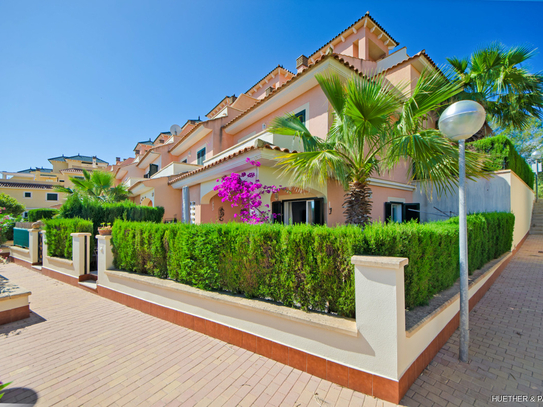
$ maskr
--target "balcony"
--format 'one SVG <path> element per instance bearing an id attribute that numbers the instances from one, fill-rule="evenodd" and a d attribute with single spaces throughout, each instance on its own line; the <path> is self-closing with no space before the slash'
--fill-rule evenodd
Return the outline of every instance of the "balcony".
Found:
<path id="1" fill-rule="evenodd" d="M 203 165 L 209 165 L 245 148 L 254 146 L 257 140 L 261 140 L 268 144 L 282 148 L 286 148 L 290 150 L 303 151 L 303 147 L 300 141 L 296 137 L 273 134 L 268 131 L 262 131 L 244 140 L 209 159 L 204 161 Z"/>

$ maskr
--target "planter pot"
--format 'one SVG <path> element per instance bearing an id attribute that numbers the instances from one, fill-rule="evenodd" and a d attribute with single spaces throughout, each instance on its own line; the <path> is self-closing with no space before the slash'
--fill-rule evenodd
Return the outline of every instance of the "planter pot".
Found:
<path id="1" fill-rule="evenodd" d="M 112 231 L 112 229 L 108 228 L 99 228 L 98 231 L 100 235 L 111 235 Z"/>

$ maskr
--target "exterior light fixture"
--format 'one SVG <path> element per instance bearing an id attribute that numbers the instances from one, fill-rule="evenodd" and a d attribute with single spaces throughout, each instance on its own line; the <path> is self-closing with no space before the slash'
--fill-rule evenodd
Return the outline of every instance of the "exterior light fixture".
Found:
<path id="1" fill-rule="evenodd" d="M 460 266 L 460 340 L 459 359 L 463 362 L 468 362 L 469 352 L 469 309 L 468 276 L 467 231 L 466 205 L 465 198 L 465 140 L 475 134 L 484 124 L 486 117 L 486 113 L 483 107 L 479 104 L 473 101 L 461 101 L 453 104 L 446 109 L 441 115 L 439 121 L 439 130 L 447 137 L 452 140 L 459 142 L 459 244 L 460 248 L 459 252 Z"/>

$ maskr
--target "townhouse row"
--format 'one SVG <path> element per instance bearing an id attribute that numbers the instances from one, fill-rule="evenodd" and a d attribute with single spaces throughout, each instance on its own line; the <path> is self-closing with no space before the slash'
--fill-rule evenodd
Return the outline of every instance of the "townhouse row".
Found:
<path id="1" fill-rule="evenodd" d="M 368 13 L 313 53 L 301 56 L 296 60 L 297 72 L 291 72 L 279 64 L 244 93 L 225 97 L 213 106 L 205 118 L 188 120 L 181 126 L 172 126 L 171 132 L 162 132 L 153 140 L 138 142 L 134 149 L 134 157 L 123 160 L 118 159 L 112 169 L 118 183 L 124 183 L 132 194 L 132 200 L 138 204 L 165 207 L 165 221 L 179 221 L 195 223 L 224 222 L 232 220 L 239 209 L 220 199 L 214 189 L 219 178 L 232 173 L 254 172 L 263 185 L 281 185 L 286 188 L 278 193 L 265 196 L 263 204 L 268 204 L 285 224 L 302 223 L 325 224 L 331 226 L 344 223 L 343 208 L 344 189 L 338 183 L 330 182 L 326 186 L 301 190 L 282 176 L 275 165 L 279 156 L 287 152 L 304 151 L 297 138 L 269 133 L 268 128 L 274 118 L 289 113 L 296 115 L 314 136 L 325 138 L 332 121 L 331 108 L 315 77 L 319 74 L 332 72 L 347 79 L 353 75 L 383 75 L 392 85 L 414 87 L 422 71 L 437 68 L 428 55 L 423 51 L 411 56 Z M 409 182 L 407 164 L 401 164 L 392 171 L 370 179 L 373 205 L 372 218 L 376 220 L 391 217 L 397 221 L 418 217 L 417 204 L 411 205 L 416 187 Z M 261 166 L 255 167 L 246 161 L 259 161 Z"/>

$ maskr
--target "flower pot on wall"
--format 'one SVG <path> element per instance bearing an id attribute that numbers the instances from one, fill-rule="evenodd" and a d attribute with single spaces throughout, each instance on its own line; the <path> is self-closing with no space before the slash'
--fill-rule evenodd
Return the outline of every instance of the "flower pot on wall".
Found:
<path id="1" fill-rule="evenodd" d="M 111 227 L 106 227 L 102 228 L 98 228 L 98 231 L 100 235 L 110 235 L 112 234 L 112 230 Z"/>

